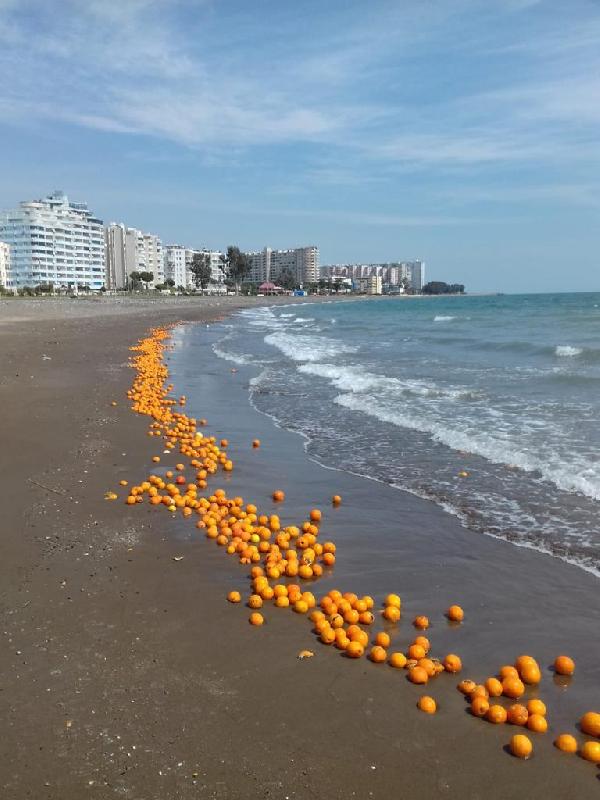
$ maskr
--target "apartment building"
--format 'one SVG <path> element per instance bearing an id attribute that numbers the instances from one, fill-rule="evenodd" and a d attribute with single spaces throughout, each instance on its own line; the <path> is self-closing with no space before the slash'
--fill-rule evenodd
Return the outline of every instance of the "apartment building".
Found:
<path id="1" fill-rule="evenodd" d="M 12 287 L 12 277 L 10 265 L 10 247 L 7 243 L 0 241 L 0 286 L 11 291 Z"/>
<path id="2" fill-rule="evenodd" d="M 384 288 L 388 289 L 408 287 L 412 292 L 421 293 L 425 280 L 425 263 L 421 261 L 361 264 L 327 265 L 322 268 L 323 277 L 342 277 L 349 278 L 358 286 L 360 282 L 374 276 L 380 277 Z"/>
<path id="3" fill-rule="evenodd" d="M 10 245 L 10 265 L 13 289 L 52 283 L 55 288 L 71 289 L 86 288 L 98 291 L 106 282 L 104 233 L 102 220 L 96 218 L 85 203 L 71 202 L 63 192 L 57 191 L 40 200 L 26 201 L 0 215 L 0 240 Z"/>
<path id="4" fill-rule="evenodd" d="M 105 236 L 107 287 L 114 290 L 123 290 L 128 288 L 130 284 L 130 276 L 132 272 L 152 272 L 154 277 L 148 286 L 153 286 L 164 283 L 165 277 L 165 257 L 162 242 L 158 236 L 128 227 L 120 223 L 110 223 L 105 229 Z"/>
<path id="5" fill-rule="evenodd" d="M 249 282 L 260 284 L 266 281 L 276 283 L 283 274 L 290 274 L 297 284 L 301 285 L 318 282 L 320 276 L 319 259 L 319 249 L 313 245 L 299 248 L 283 250 L 275 250 L 266 246 L 262 251 L 246 253 L 250 260 Z"/>

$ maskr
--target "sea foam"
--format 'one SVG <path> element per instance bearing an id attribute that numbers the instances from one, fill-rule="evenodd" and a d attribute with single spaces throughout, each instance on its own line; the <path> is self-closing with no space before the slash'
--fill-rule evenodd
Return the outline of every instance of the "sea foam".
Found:
<path id="1" fill-rule="evenodd" d="M 559 357 L 574 357 L 580 355 L 584 351 L 580 348 L 567 345 L 560 345 L 555 348 L 555 355 Z"/>

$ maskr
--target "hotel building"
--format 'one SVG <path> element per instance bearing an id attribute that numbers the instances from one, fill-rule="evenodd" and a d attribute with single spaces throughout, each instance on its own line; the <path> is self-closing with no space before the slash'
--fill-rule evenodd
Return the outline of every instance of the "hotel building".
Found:
<path id="1" fill-rule="evenodd" d="M 62 192 L 55 192 L 40 200 L 20 202 L 19 206 L 0 215 L 0 239 L 10 245 L 10 266 L 13 289 L 52 283 L 55 288 L 74 289 L 88 287 L 93 290 L 98 290 L 105 285 L 105 255 L 103 223 L 93 215 L 85 203 L 71 203 Z"/>

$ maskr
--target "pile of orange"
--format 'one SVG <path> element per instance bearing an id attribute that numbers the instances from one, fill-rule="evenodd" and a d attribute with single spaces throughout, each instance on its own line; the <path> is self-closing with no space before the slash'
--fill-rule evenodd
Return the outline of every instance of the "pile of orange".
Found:
<path id="1" fill-rule="evenodd" d="M 334 567 L 337 555 L 335 543 L 320 538 L 322 511 L 314 507 L 299 525 L 283 526 L 277 513 L 261 513 L 255 503 L 246 503 L 242 497 L 229 497 L 222 487 L 208 493 L 208 482 L 220 471 L 230 473 L 235 466 L 227 453 L 228 439 L 204 435 L 197 429 L 208 424 L 182 412 L 186 397 L 172 398 L 164 356 L 170 334 L 168 328 L 156 328 L 131 349 L 135 354 L 130 363 L 136 374 L 128 394 L 132 411 L 151 418 L 148 435 L 160 439 L 165 451 L 177 451 L 185 458 L 172 469 L 150 474 L 143 482 L 129 486 L 125 500 L 129 506 L 146 503 L 195 520 L 196 527 L 225 552 L 250 569 L 251 592 L 247 598 L 250 625 L 261 626 L 266 621 L 261 611 L 267 603 L 308 616 L 319 642 L 342 651 L 351 660 L 367 655 L 371 662 L 405 670 L 409 681 L 421 686 L 443 673 L 457 674 L 463 667 L 459 656 L 452 653 L 438 659 L 430 655 L 431 641 L 421 633 L 404 649 L 391 650 L 395 628 L 403 613 L 399 594 L 387 594 L 378 611 L 373 597 L 333 589 L 319 599 L 310 591 L 302 589 L 301 583 L 317 579 Z M 466 678 L 457 685 L 469 703 L 471 714 L 499 726 L 506 723 L 537 733 L 547 732 L 546 705 L 537 697 L 522 699 L 529 692 L 534 692 L 542 679 L 541 667 L 532 656 L 523 655 L 480 683 Z M 600 764 L 600 741 L 587 741 L 580 746 L 570 733 L 557 736 L 555 746 L 564 753 L 579 752 L 584 759 Z M 520 758 L 529 758 L 534 750 L 530 738 L 517 732 L 510 741 L 509 752 Z M 588 712 L 580 721 L 581 732 L 600 740 L 600 713 Z M 571 658 L 562 654 L 554 661 L 554 671 L 561 676 L 573 676 L 576 666 Z M 464 622 L 464 609 L 453 603 L 444 614 L 453 625 Z M 438 709 L 434 697 L 422 696 L 417 703 L 421 710 L 432 715 Z M 412 623 L 420 632 L 430 629 L 430 618 L 419 614 Z M 372 636 L 368 631 L 378 617 L 386 628 Z M 226 597 L 233 604 L 241 603 L 242 593 L 233 589 Z M 278 504 L 285 500 L 284 491 L 276 488 L 271 497 Z M 333 494 L 331 504 L 339 507 L 342 497 Z M 260 440 L 254 439 L 251 447 L 260 448 Z M 106 499 L 115 499 L 116 493 L 108 491 Z M 159 465 L 162 457 L 155 455 L 152 460 Z"/>

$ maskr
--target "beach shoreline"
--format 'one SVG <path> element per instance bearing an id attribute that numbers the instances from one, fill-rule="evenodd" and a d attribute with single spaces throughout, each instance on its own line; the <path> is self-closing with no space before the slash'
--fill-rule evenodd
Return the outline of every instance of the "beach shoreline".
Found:
<path id="1" fill-rule="evenodd" d="M 398 789 L 420 797 L 584 797 L 597 787 L 595 767 L 551 751 L 551 735 L 545 737 L 539 757 L 524 765 L 501 751 L 512 730 L 478 729 L 482 723 L 449 711 L 461 706 L 451 677 L 445 681 L 441 710 L 435 719 L 426 719 L 414 709 L 417 694 L 392 671 L 366 663 L 353 664 L 316 644 L 305 621 L 273 610 L 262 630 L 249 629 L 245 609 L 229 607 L 224 596 L 232 584 L 231 565 L 191 529 L 149 509 L 130 508 L 102 498 L 124 478 L 137 482 L 148 474 L 157 444 L 146 437 L 147 421 L 131 414 L 125 394 L 134 374 L 127 367 L 129 348 L 153 325 L 182 321 L 210 323 L 245 305 L 241 298 L 121 308 L 62 317 L 42 314 L 28 301 L 9 301 L 14 315 L 1 326 L 6 452 L 3 480 L 10 501 L 3 540 L 2 606 L 7 664 L 2 668 L 6 734 L 0 750 L 0 784 L 8 797 L 76 798 L 125 796 L 134 798 L 385 797 Z M 251 470 L 253 454 L 242 449 L 242 436 L 260 423 L 250 415 L 244 374 L 208 358 L 195 362 L 211 434 L 236 436 L 240 456 L 230 482 L 251 502 L 261 486 L 265 503 L 277 477 L 292 483 L 286 515 L 317 503 L 325 489 L 303 453 L 298 437 L 262 421 L 261 471 Z M 426 501 L 403 499 L 407 525 L 418 523 L 454 539 L 472 535 Z M 389 503 L 393 488 L 360 489 L 358 477 L 334 477 L 330 485 L 344 485 L 355 503 Z M 570 584 L 566 564 L 547 565 L 537 553 L 523 555 L 533 575 Z M 579 581 L 576 600 L 593 621 L 597 603 L 586 580 Z M 175 391 L 195 374 L 173 353 Z M 335 524 L 351 532 L 353 503 L 344 504 Z M 310 641 L 318 657 L 300 662 L 295 654 Z M 360 574 L 360 548 L 353 565 L 340 568 L 340 575 Z M 508 544 L 487 540 L 488 562 Z M 589 622 L 585 614 L 573 636 L 574 643 Z M 455 563 L 443 591 L 465 565 Z M 443 570 L 432 579 L 436 603 Z M 546 647 L 551 631 L 544 631 L 537 645 Z M 305 494 L 312 471 L 312 497 Z M 511 558 L 496 570 L 510 569 Z M 267 297 L 251 303 L 266 306 Z"/>

